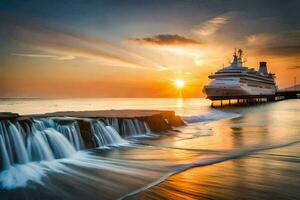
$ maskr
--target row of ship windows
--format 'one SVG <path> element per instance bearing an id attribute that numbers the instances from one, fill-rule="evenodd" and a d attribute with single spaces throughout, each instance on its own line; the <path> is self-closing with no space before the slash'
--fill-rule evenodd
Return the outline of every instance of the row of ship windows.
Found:
<path id="1" fill-rule="evenodd" d="M 248 84 L 246 84 L 250 87 L 256 87 L 263 88 L 272 89 L 272 87 L 268 86 L 263 86 L 265 87 L 256 85 Z"/>
<path id="2" fill-rule="evenodd" d="M 270 89 L 273 87 L 267 86 L 257 86 L 259 85 L 250 84 L 245 81 L 240 80 L 240 83 L 242 83 L 246 84 L 251 87 L 267 88 Z"/>
<path id="3" fill-rule="evenodd" d="M 219 79 L 217 80 L 230 81 L 238 81 L 238 79 Z M 242 83 L 246 83 L 248 82 L 240 79 L 239 82 Z"/>
<path id="4" fill-rule="evenodd" d="M 220 79 L 222 78 L 216 80 L 218 80 L 231 81 L 237 81 L 239 79 L 229 79 L 225 78 L 227 79 Z"/>
<path id="5" fill-rule="evenodd" d="M 255 87 L 262 88 L 272 89 L 272 87 L 268 86 L 260 86 L 251 84 L 247 84 L 247 86 L 251 87 Z M 216 83 L 216 85 L 222 85 L 225 83 Z M 246 84 L 247 83 L 243 82 L 244 83 Z M 241 81 L 241 83 L 242 83 L 242 82 Z"/>

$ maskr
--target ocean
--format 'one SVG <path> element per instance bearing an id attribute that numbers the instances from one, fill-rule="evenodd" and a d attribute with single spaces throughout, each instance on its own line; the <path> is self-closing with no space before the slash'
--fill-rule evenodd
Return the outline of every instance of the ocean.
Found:
<path id="1" fill-rule="evenodd" d="M 0 112 L 16 112 L 22 114 L 31 114 L 64 111 L 126 109 L 148 109 L 173 110 L 187 122 L 187 126 L 177 128 L 173 131 L 158 133 L 152 133 L 143 137 L 126 138 L 126 142 L 116 146 L 77 151 L 67 158 L 16 165 L 0 172 L 0 199 L 138 199 L 300 199 L 300 169 L 300 99 L 289 100 L 248 106 L 234 106 L 219 108 L 211 108 L 209 99 L 137 99 L 133 98 L 123 99 L 98 99 L 0 99 Z"/>

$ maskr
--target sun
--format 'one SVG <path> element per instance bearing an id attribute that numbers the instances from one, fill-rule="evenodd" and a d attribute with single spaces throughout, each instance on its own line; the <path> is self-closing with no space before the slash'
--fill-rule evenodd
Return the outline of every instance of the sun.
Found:
<path id="1" fill-rule="evenodd" d="M 185 81 L 181 79 L 176 79 L 178 80 L 174 80 L 174 82 L 175 86 L 179 89 L 182 89 L 184 87 L 185 83 Z"/>

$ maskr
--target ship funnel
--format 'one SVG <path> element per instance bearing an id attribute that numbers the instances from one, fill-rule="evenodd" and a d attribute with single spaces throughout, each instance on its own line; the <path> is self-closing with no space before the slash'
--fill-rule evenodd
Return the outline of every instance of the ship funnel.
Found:
<path id="1" fill-rule="evenodd" d="M 267 67 L 267 62 L 260 62 L 259 65 L 259 71 L 258 72 L 262 74 L 268 74 Z"/>

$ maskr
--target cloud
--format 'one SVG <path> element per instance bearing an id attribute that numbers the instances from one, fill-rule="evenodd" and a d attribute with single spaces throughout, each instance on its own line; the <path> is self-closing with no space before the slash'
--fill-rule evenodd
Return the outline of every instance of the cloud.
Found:
<path id="1" fill-rule="evenodd" d="M 23 57 L 36 58 L 51 58 L 59 60 L 71 60 L 75 58 L 76 57 L 69 55 L 71 56 L 60 56 L 54 55 L 38 54 L 32 54 L 16 53 L 12 53 L 12 55 L 17 56 Z"/>
<path id="2" fill-rule="evenodd" d="M 167 52 L 168 54 L 170 53 L 178 57 L 192 59 L 195 65 L 199 66 L 203 64 L 203 60 L 202 57 L 203 51 L 206 47 L 207 46 L 205 41 L 200 41 L 174 34 L 175 35 L 167 34 L 159 34 L 161 35 L 156 35 L 151 37 L 137 38 L 131 38 L 125 41 L 126 43 L 138 45 L 142 47 L 147 47 L 154 48 L 155 52 L 159 51 L 162 53 Z"/>
<path id="3" fill-rule="evenodd" d="M 255 48 L 258 54 L 268 55 L 275 56 L 288 57 L 299 56 L 300 54 L 300 45 L 294 45 L 292 46 L 284 45 L 282 46 L 271 46 L 259 47 Z"/>
<path id="4" fill-rule="evenodd" d="M 273 40 L 274 39 L 274 35 L 267 33 L 260 33 L 258 34 L 254 34 L 246 37 L 247 44 L 250 45 L 260 45 L 265 44 Z"/>
<path id="5" fill-rule="evenodd" d="M 98 37 L 79 33 L 65 29 L 60 29 L 40 24 L 26 23 L 17 19 L 3 15 L 0 15 L 0 28 L 5 31 L 10 38 L 29 47 L 55 55 L 31 55 L 19 54 L 19 56 L 52 58 L 57 59 L 64 60 L 67 58 L 72 59 L 78 57 L 96 61 L 102 64 L 111 66 L 131 68 L 153 70 L 163 70 L 167 69 L 166 67 L 145 57 L 130 51 L 120 46 L 104 40 Z"/>
<path id="6" fill-rule="evenodd" d="M 269 33 L 262 33 L 251 35 L 246 37 L 246 42 L 247 40 L 248 47 L 256 51 L 257 54 L 259 54 L 277 56 L 299 56 L 300 54 L 300 31 L 296 30 L 292 31 L 286 31 L 274 33 L 273 34 Z"/>
<path id="7" fill-rule="evenodd" d="M 149 45 L 168 46 L 188 46 L 201 45 L 205 43 L 203 41 L 199 41 L 181 36 L 176 34 L 159 34 L 161 35 L 156 35 L 151 37 L 139 38 L 131 38 L 125 41 L 128 43 L 140 45 Z"/>
<path id="8" fill-rule="evenodd" d="M 223 15 L 217 16 L 199 25 L 195 26 L 192 30 L 193 33 L 200 36 L 208 36 L 213 34 L 218 31 L 221 27 L 229 22 L 231 17 L 231 14 L 227 14 L 229 13 Z"/>

